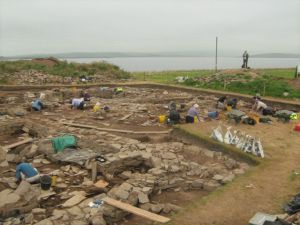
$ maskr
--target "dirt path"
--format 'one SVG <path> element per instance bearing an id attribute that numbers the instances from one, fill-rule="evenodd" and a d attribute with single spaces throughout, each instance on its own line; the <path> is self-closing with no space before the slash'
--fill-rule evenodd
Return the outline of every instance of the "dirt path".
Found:
<path id="1" fill-rule="evenodd" d="M 300 172 L 300 134 L 292 131 L 293 124 L 280 124 L 276 122 L 272 125 L 259 124 L 255 126 L 239 125 L 238 129 L 245 131 L 251 135 L 261 137 L 266 155 L 264 162 L 260 165 L 249 170 L 245 175 L 238 178 L 228 185 L 213 193 L 204 199 L 199 198 L 193 202 L 180 213 L 174 217 L 171 224 L 180 225 L 237 225 L 248 224 L 249 219 L 257 212 L 260 211 L 272 214 L 278 214 L 282 213 L 282 205 L 292 196 L 300 191 L 300 175 L 293 175 L 293 171 Z M 210 122 L 205 124 L 193 125 L 183 125 L 184 129 L 201 134 L 210 135 L 212 129 L 217 126 L 218 122 Z"/>

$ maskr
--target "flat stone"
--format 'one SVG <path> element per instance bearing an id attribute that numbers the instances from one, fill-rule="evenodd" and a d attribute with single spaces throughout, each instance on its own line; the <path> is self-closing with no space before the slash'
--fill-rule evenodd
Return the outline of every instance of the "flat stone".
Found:
<path id="1" fill-rule="evenodd" d="M 169 180 L 169 184 L 172 184 L 170 185 L 175 184 L 179 184 L 185 181 L 183 178 L 177 177 L 175 177 Z"/>
<path id="2" fill-rule="evenodd" d="M 81 195 L 76 195 L 74 196 L 66 201 L 66 202 L 62 204 L 62 207 L 70 207 L 74 206 L 78 204 L 85 199 L 86 199 L 86 197 Z"/>
<path id="3" fill-rule="evenodd" d="M 235 169 L 233 170 L 234 174 L 239 175 L 243 174 L 246 172 L 242 169 Z"/>
<path id="4" fill-rule="evenodd" d="M 115 192 L 115 194 L 118 198 L 126 200 L 128 198 L 129 194 L 129 192 L 122 189 L 120 189 L 118 188 Z"/>
<path id="5" fill-rule="evenodd" d="M 131 171 L 123 171 L 119 176 L 120 178 L 125 179 L 129 179 L 131 177 L 132 173 Z"/>
<path id="6" fill-rule="evenodd" d="M 214 154 L 215 152 L 205 149 L 201 149 L 201 152 L 206 156 L 210 158 L 214 158 Z"/>
<path id="7" fill-rule="evenodd" d="M 181 210 L 183 208 L 174 204 L 168 203 L 166 204 L 165 204 L 164 208 L 167 207 L 168 207 L 172 210 L 171 211 L 177 212 Z"/>
<path id="8" fill-rule="evenodd" d="M 70 222 L 70 224 L 75 225 L 86 225 L 87 223 L 83 221 L 78 220 L 74 220 Z"/>
<path id="9" fill-rule="evenodd" d="M 36 225 L 53 225 L 52 221 L 49 219 L 46 219 L 42 220 L 37 223 L 34 224 Z"/>
<path id="10" fill-rule="evenodd" d="M 67 209 L 66 211 L 72 215 L 77 217 L 75 218 L 81 218 L 85 217 L 85 216 L 82 211 L 78 206 L 74 206 L 72 207 Z"/>
<path id="11" fill-rule="evenodd" d="M 151 205 L 153 204 L 147 203 L 143 204 L 140 204 L 140 208 L 146 210 L 146 211 L 150 211 Z"/>
<path id="12" fill-rule="evenodd" d="M 56 220 L 62 218 L 65 214 L 66 216 L 67 212 L 63 210 L 60 210 L 54 209 L 52 213 L 51 221 L 52 220 Z"/>
<path id="13" fill-rule="evenodd" d="M 104 216 L 98 215 L 96 216 L 95 216 L 91 219 L 92 225 L 106 225 L 107 224 L 103 217 Z"/>
<path id="14" fill-rule="evenodd" d="M 46 213 L 46 209 L 40 208 L 34 208 L 33 210 L 32 208 L 32 213 L 35 214 L 45 214 Z"/>
<path id="15" fill-rule="evenodd" d="M 215 181 L 221 182 L 224 178 L 224 176 L 217 174 L 215 175 L 214 175 L 212 179 L 217 180 Z"/>
<path id="16" fill-rule="evenodd" d="M 142 190 L 142 192 L 146 194 L 150 194 L 152 192 L 152 188 L 148 187 L 143 187 Z"/>
<path id="17" fill-rule="evenodd" d="M 162 211 L 163 207 L 161 204 L 152 204 L 150 208 L 151 211 L 155 213 L 160 213 Z"/>
<path id="18" fill-rule="evenodd" d="M 180 171 L 180 167 L 175 165 L 171 165 L 168 170 L 169 171 L 175 173 Z"/>
<path id="19" fill-rule="evenodd" d="M 15 204 L 20 200 L 20 196 L 18 194 L 14 193 L 12 193 L 12 190 L 6 189 L 0 192 L 0 200 L 1 198 L 0 205 L 0 210 L 3 207 L 10 205 L 14 205 Z"/>
<path id="20" fill-rule="evenodd" d="M 122 183 L 119 187 L 119 189 L 126 190 L 124 191 L 130 192 L 132 190 L 133 186 L 130 184 L 126 182 Z"/>
<path id="21" fill-rule="evenodd" d="M 166 171 L 158 168 L 153 168 L 149 170 L 148 171 L 148 172 L 154 175 L 158 176 L 163 174 L 167 172 Z"/>
<path id="22" fill-rule="evenodd" d="M 220 186 L 220 184 L 218 182 L 214 181 L 208 181 L 210 182 L 205 182 L 203 185 L 203 189 L 206 191 L 212 191 L 216 189 L 216 188 Z"/>
<path id="23" fill-rule="evenodd" d="M 146 148 L 146 144 L 145 144 L 139 143 L 141 144 L 137 144 L 137 147 L 141 150 L 145 150 Z"/>
<path id="24" fill-rule="evenodd" d="M 148 195 L 144 194 L 146 193 L 140 192 L 138 194 L 138 199 L 140 203 L 145 204 L 143 203 L 148 203 L 149 201 Z"/>
<path id="25" fill-rule="evenodd" d="M 162 157 L 163 159 L 167 159 L 171 160 L 172 159 L 176 159 L 177 157 L 175 156 L 177 155 L 171 152 L 167 152 L 163 154 Z"/>
<path id="26" fill-rule="evenodd" d="M 223 184 L 231 182 L 235 177 L 235 175 L 234 174 L 230 174 L 226 176 L 225 176 L 222 181 L 222 183 L 225 183 Z"/>
<path id="27" fill-rule="evenodd" d="M 198 189 L 203 188 L 204 182 L 205 181 L 201 179 L 197 179 L 197 180 L 192 181 L 191 186 L 194 188 L 200 188 Z"/>
<path id="28" fill-rule="evenodd" d="M 233 169 L 237 167 L 237 162 L 236 161 L 232 159 L 229 159 L 224 162 L 224 163 L 226 167 L 226 168 L 231 169 Z"/>
<path id="29" fill-rule="evenodd" d="M 150 156 L 150 161 L 152 165 L 152 167 L 156 168 L 160 168 L 161 167 L 161 163 L 162 163 L 160 158 L 152 156 L 151 158 Z"/>

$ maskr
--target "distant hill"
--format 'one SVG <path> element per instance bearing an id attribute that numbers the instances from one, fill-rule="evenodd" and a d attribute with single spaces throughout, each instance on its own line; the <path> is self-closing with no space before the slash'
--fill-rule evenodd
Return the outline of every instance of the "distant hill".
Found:
<path id="1" fill-rule="evenodd" d="M 215 57 L 214 52 L 208 51 L 182 51 L 180 52 L 75 52 L 65 53 L 43 54 L 19 55 L 7 57 L 1 57 L 0 55 L 0 60 L 15 59 L 23 59 L 42 58 L 46 58 L 53 57 L 62 59 L 71 58 L 112 58 L 123 57 L 121 58 L 128 57 Z M 300 58 L 300 54 L 278 53 L 266 53 L 262 54 L 253 54 L 255 55 L 250 54 L 250 58 Z M 241 57 L 234 55 L 229 55 L 219 54 L 219 57 Z"/>
<path id="2" fill-rule="evenodd" d="M 37 54 L 23 55 L 19 55 L 7 57 L 3 57 L 2 60 L 7 59 L 22 59 L 43 58 L 53 57 L 58 58 L 106 58 L 127 57 L 194 57 L 208 57 L 213 56 L 213 53 L 209 52 L 201 52 L 197 51 L 193 52 L 189 51 L 191 52 L 75 52 L 65 53 L 43 54 Z"/>
<path id="3" fill-rule="evenodd" d="M 260 54 L 250 55 L 251 57 L 256 58 L 300 58 L 300 54 L 296 54 L 282 53 L 263 53 L 265 54 Z"/>

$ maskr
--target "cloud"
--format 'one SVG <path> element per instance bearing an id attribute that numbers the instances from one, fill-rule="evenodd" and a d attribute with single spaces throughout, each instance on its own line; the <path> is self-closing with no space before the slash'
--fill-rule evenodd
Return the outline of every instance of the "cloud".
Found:
<path id="1" fill-rule="evenodd" d="M 298 11 L 300 7 L 300 0 L 254 0 L 250 1 L 244 0 L 150 0 L 42 0 L 28 0 L 24 1 L 14 0 L 0 0 L 0 55 L 6 55 L 84 51 L 180 51 L 213 51 L 215 36 L 219 37 L 221 51 L 231 54 L 236 54 L 246 48 L 251 52 L 283 52 L 300 53 L 300 15 Z"/>

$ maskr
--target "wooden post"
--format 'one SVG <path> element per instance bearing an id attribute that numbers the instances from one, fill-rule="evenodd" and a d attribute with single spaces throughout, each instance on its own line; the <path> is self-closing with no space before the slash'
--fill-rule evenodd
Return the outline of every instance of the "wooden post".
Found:
<path id="1" fill-rule="evenodd" d="M 217 65 L 218 51 L 218 37 L 216 37 L 216 46 L 215 59 L 215 73 L 217 73 Z"/>

